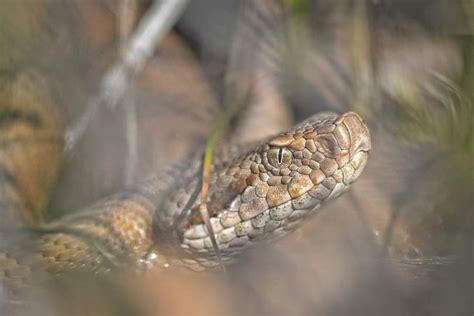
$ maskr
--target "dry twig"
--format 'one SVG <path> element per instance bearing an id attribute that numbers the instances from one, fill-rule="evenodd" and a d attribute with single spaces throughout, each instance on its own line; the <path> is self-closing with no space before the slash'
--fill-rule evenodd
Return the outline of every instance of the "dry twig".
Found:
<path id="1" fill-rule="evenodd" d="M 125 129 L 127 145 L 127 159 L 125 169 L 125 184 L 129 185 L 133 182 L 133 178 L 138 159 L 137 128 L 137 123 L 135 97 L 135 90 L 133 82 L 132 82 L 129 88 L 129 93 L 124 97 L 123 107 L 125 115 Z M 137 0 L 121 0 L 119 10 L 118 25 L 120 37 L 120 54 L 123 59 L 126 53 L 128 40 L 133 29 L 137 15 Z"/>
<path id="2" fill-rule="evenodd" d="M 130 38 L 119 61 L 110 67 L 103 77 L 100 86 L 100 91 L 98 95 L 91 98 L 85 111 L 75 124 L 68 129 L 65 134 L 66 151 L 72 150 L 83 136 L 91 120 L 97 113 L 101 105 L 105 104 L 108 108 L 114 108 L 123 97 L 127 91 L 131 80 L 143 67 L 147 61 L 151 58 L 158 44 L 168 32 L 176 22 L 189 0 L 162 0 L 160 1 L 155 1 L 141 20 L 137 28 Z"/>

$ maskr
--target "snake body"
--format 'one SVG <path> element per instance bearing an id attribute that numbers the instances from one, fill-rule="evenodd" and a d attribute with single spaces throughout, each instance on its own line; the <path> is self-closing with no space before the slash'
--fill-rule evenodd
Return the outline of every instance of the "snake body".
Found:
<path id="1" fill-rule="evenodd" d="M 224 262 L 229 262 L 245 249 L 262 242 L 280 238 L 297 227 L 322 204 L 340 195 L 358 178 L 365 166 L 371 145 L 369 130 L 359 115 L 349 112 L 341 115 L 327 112 L 312 116 L 289 130 L 257 143 L 245 145 L 222 145 L 218 152 L 213 166 L 207 203 L 214 234 Z M 0 284 L 19 284 L 36 268 L 56 273 L 80 270 L 101 273 L 120 268 L 135 270 L 173 266 L 183 266 L 196 270 L 203 270 L 219 264 L 208 232 L 199 215 L 201 159 L 200 152 L 186 161 L 131 188 L 100 201 L 80 211 L 47 224 L 40 225 L 34 230 L 38 233 L 34 248 L 28 255 L 28 260 L 18 258 L 0 249 Z M 28 147 L 28 143 L 13 143 L 0 149 L 2 168 L 9 177 L 3 176 L 0 191 L 2 212 L 19 208 L 12 196 L 19 196 L 21 185 L 13 186 L 17 178 L 6 166 L 18 156 L 10 155 L 10 146 Z M 12 129 L 24 116 L 13 116 L 8 128 Z M 55 126 L 56 121 L 44 121 L 43 128 Z M 43 146 L 39 142 L 32 142 L 34 146 Z M 7 113 L 5 106 L 0 113 Z M 29 122 L 22 122 L 30 129 Z"/>

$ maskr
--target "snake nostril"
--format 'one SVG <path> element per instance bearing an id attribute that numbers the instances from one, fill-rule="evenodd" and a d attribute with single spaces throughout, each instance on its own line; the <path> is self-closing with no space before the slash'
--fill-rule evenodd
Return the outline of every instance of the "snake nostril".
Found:
<path id="1" fill-rule="evenodd" d="M 337 140 L 333 134 L 323 134 L 315 137 L 314 141 L 321 152 L 326 156 L 332 158 L 339 156 L 341 152 L 341 148 Z"/>
<path id="2" fill-rule="evenodd" d="M 371 140 L 369 130 L 367 126 L 359 115 L 353 112 L 349 112 L 344 115 L 342 122 L 345 126 L 349 134 L 350 142 L 350 146 L 349 150 L 351 157 L 352 157 L 361 151 L 369 151 L 371 148 Z"/>
<path id="3" fill-rule="evenodd" d="M 351 142 L 351 138 L 348 130 L 344 124 L 338 124 L 334 132 L 334 136 L 335 136 L 340 147 L 344 150 L 349 150 L 350 148 Z"/>

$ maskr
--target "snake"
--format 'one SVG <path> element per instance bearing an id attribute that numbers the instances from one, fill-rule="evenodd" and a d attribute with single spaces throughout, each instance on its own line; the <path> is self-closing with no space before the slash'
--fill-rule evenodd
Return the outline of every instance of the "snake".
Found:
<path id="1" fill-rule="evenodd" d="M 19 258 L 9 246 L 0 249 L 0 284 L 9 287 L 20 287 L 31 277 L 32 271 L 41 270 L 54 275 L 77 271 L 89 271 L 95 273 L 108 273 L 122 269 L 139 271 L 177 266 L 199 271 L 216 268 L 221 261 L 225 264 L 232 262 L 247 249 L 279 239 L 300 226 L 326 203 L 344 193 L 360 176 L 366 165 L 371 147 L 370 129 L 361 117 L 353 112 L 342 113 L 324 112 L 313 115 L 290 129 L 256 142 L 245 144 L 221 142 L 216 151 L 209 183 L 209 193 L 206 201 L 212 229 L 220 254 L 216 253 L 210 234 L 198 211 L 201 201 L 202 149 L 181 162 L 174 163 L 170 168 L 145 180 L 73 213 L 46 223 L 40 221 L 47 194 L 54 184 L 62 149 L 62 126 L 50 98 L 40 92 L 43 88 L 33 74 L 15 76 L 2 86 L 0 109 L 0 208 L 2 217 L 19 217 L 30 226 L 35 238 L 33 248 Z M 18 92 L 26 87 L 39 93 L 26 97 Z"/>

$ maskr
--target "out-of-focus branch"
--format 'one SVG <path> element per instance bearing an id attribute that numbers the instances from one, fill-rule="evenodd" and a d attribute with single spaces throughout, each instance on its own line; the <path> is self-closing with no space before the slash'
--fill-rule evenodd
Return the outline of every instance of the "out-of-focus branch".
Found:
<path id="1" fill-rule="evenodd" d="M 127 155 L 125 168 L 124 181 L 126 185 L 130 185 L 133 182 L 136 166 L 138 162 L 138 152 L 137 135 L 138 131 L 137 126 L 137 122 L 135 98 L 135 86 L 132 81 L 128 88 L 129 92 L 125 97 L 122 102 L 125 115 L 125 130 L 127 146 Z M 118 26 L 120 37 L 120 54 L 123 58 L 127 51 L 127 44 L 137 17 L 137 8 L 138 0 L 122 0 L 119 5 Z"/>
<path id="2" fill-rule="evenodd" d="M 153 54 L 156 46 L 167 33 L 175 23 L 184 9 L 189 0 L 162 0 L 154 3 L 142 20 L 138 26 L 136 31 L 130 39 L 129 45 L 123 61 L 129 67 L 136 70 L 140 70 L 143 65 Z"/>
<path id="3" fill-rule="evenodd" d="M 91 120 L 99 110 L 100 106 L 104 104 L 110 108 L 114 108 L 123 97 L 127 91 L 131 79 L 136 73 L 140 71 L 153 54 L 158 44 L 168 32 L 175 23 L 186 6 L 189 0 L 161 0 L 154 3 L 142 18 L 137 28 L 130 38 L 119 61 L 110 67 L 103 77 L 100 86 L 100 91 L 98 95 L 91 98 L 85 111 L 81 117 L 65 132 L 65 150 L 70 151 L 78 142 L 86 130 Z"/>
<path id="4" fill-rule="evenodd" d="M 131 33 L 132 33 L 134 24 L 137 17 L 137 0 L 122 0 L 119 5 L 118 20 L 118 24 L 117 26 L 119 30 L 120 38 L 120 45 L 121 55 L 125 55 L 127 47 L 127 42 Z"/>

